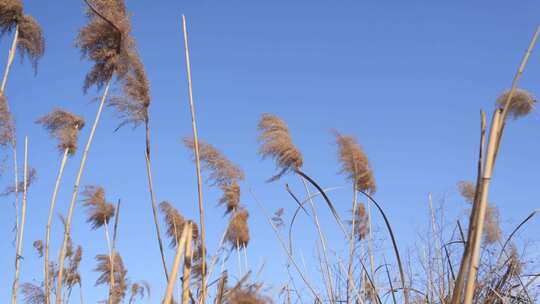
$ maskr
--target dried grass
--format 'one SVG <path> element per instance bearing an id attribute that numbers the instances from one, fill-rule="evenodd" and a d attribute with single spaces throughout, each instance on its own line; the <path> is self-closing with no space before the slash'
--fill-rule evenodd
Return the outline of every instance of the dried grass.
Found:
<path id="1" fill-rule="evenodd" d="M 467 202 L 471 204 L 473 204 L 476 191 L 476 185 L 473 183 L 469 181 L 460 181 L 458 184 L 458 189 L 461 195 L 465 200 Z"/>
<path id="2" fill-rule="evenodd" d="M 0 37 L 11 32 L 18 26 L 19 35 L 17 41 L 17 47 L 22 59 L 27 56 L 30 60 L 35 70 L 37 69 L 37 64 L 40 58 L 43 56 L 45 48 L 45 43 L 41 27 L 36 20 L 32 17 L 23 13 L 23 4 L 18 0 L 0 0 Z"/>
<path id="3" fill-rule="evenodd" d="M 86 76 L 83 88 L 85 92 L 91 87 L 95 85 L 98 89 L 102 88 L 112 77 L 115 73 L 119 79 L 124 79 L 128 72 L 131 61 L 131 51 L 133 44 L 133 40 L 129 35 L 131 28 L 125 5 L 123 0 L 88 0 L 90 6 L 87 10 L 86 15 L 89 20 L 87 24 L 80 31 L 75 44 L 81 49 L 83 57 L 87 58 L 94 61 L 94 65 Z M 94 8 L 100 15 L 93 10 Z"/>
<path id="4" fill-rule="evenodd" d="M 106 201 L 104 188 L 100 186 L 86 186 L 82 194 L 84 198 L 83 201 L 83 206 L 87 207 L 87 222 L 91 224 L 91 229 L 97 229 L 108 223 L 115 213 L 114 205 Z"/>
<path id="5" fill-rule="evenodd" d="M 367 157 L 363 150 L 357 142 L 356 139 L 351 136 L 340 135 L 337 131 L 334 132 L 339 151 L 339 160 L 341 163 L 341 173 L 346 173 L 349 179 L 356 183 L 356 190 L 369 193 L 375 193 L 376 189 L 376 185 L 372 170 Z"/>
<path id="6" fill-rule="evenodd" d="M 15 127 L 12 115 L 9 109 L 8 103 L 6 98 L 2 92 L 0 92 L 0 146 L 6 146 L 13 143 L 15 131 Z"/>
<path id="7" fill-rule="evenodd" d="M 158 205 L 161 211 L 165 217 L 165 220 L 167 228 L 167 234 L 171 239 L 169 244 L 171 248 L 175 248 L 180 240 L 184 225 L 187 223 L 186 219 L 181 215 L 179 211 L 175 208 L 167 201 L 163 201 Z"/>
<path id="8" fill-rule="evenodd" d="M 76 154 L 79 131 L 85 126 L 85 121 L 83 117 L 74 114 L 60 109 L 55 109 L 50 113 L 38 119 L 36 122 L 44 126 L 45 129 L 49 132 L 51 136 L 56 138 L 59 141 L 57 147 L 62 154 L 67 148 L 69 154 L 71 155 Z"/>
<path id="9" fill-rule="evenodd" d="M 515 88 L 508 110 L 508 114 L 514 119 L 516 119 L 526 115 L 531 112 L 536 102 L 536 100 L 531 93 L 523 89 Z M 497 105 L 501 109 L 505 107 L 510 91 L 509 89 L 499 96 L 496 101 Z"/>
<path id="10" fill-rule="evenodd" d="M 69 256 L 69 264 L 66 270 L 65 275 L 63 278 L 64 284 L 69 288 L 71 288 L 77 284 L 81 284 L 81 275 L 79 269 L 80 263 L 82 259 L 82 247 L 78 245 L 75 251 L 71 250 L 71 254 Z"/>
<path id="11" fill-rule="evenodd" d="M 249 228 L 247 221 L 249 217 L 249 212 L 245 209 L 237 209 L 232 215 L 229 222 L 227 229 L 225 238 L 230 244 L 232 248 L 239 248 L 246 247 L 248 244 L 250 239 Z"/>
<path id="12" fill-rule="evenodd" d="M 30 283 L 25 283 L 21 285 L 21 291 L 23 295 L 24 303 L 29 304 L 41 304 L 45 303 L 45 291 L 44 293 L 43 287 Z"/>
<path id="13" fill-rule="evenodd" d="M 226 296 L 223 303 L 226 304 L 271 304 L 272 300 L 268 297 L 261 294 L 260 290 L 262 286 L 261 284 L 250 284 L 246 286 L 242 286 L 242 280 L 236 286 L 232 288 L 227 291 Z"/>
<path id="14" fill-rule="evenodd" d="M 287 126 L 279 117 L 271 114 L 263 114 L 258 124 L 259 133 L 258 140 L 261 144 L 259 151 L 259 154 L 264 158 L 269 157 L 275 160 L 278 169 L 280 170 L 277 175 L 271 177 L 268 181 L 275 181 L 288 172 L 295 169 L 300 169 L 303 164 L 303 158 L 299 150 L 294 145 Z"/>
<path id="15" fill-rule="evenodd" d="M 240 197 L 241 191 L 239 186 L 235 180 L 230 184 L 222 185 L 223 195 L 218 202 L 226 207 L 226 214 L 230 213 L 237 209 L 240 205 Z"/>
<path id="16" fill-rule="evenodd" d="M 212 145 L 199 140 L 198 144 L 199 148 L 200 162 L 201 160 L 203 170 L 208 170 L 210 173 L 206 181 L 213 186 L 217 185 L 220 186 L 229 185 L 233 183 L 244 179 L 244 174 L 242 170 L 228 159 L 216 148 Z M 194 151 L 194 142 L 192 138 L 184 138 L 183 142 L 190 150 Z"/>
<path id="17" fill-rule="evenodd" d="M 39 256 L 39 257 L 43 257 L 43 252 L 44 247 L 43 242 L 42 240 L 37 240 L 33 242 L 33 246 L 36 250 Z"/>
<path id="18" fill-rule="evenodd" d="M 29 189 L 32 184 L 36 182 L 37 176 L 37 172 L 35 168 L 29 168 L 28 173 L 26 184 L 27 191 Z M 1 196 L 7 196 L 13 194 L 15 194 L 15 186 L 8 186 L 0 195 Z M 24 180 L 18 183 L 17 188 L 17 192 L 22 193 L 24 192 L 25 183 Z"/>
<path id="19" fill-rule="evenodd" d="M 369 218 L 366 212 L 365 206 L 363 203 L 359 203 L 356 209 L 354 216 L 354 234 L 359 241 L 365 239 L 369 232 Z M 352 225 L 353 221 L 351 221 Z"/>
<path id="20" fill-rule="evenodd" d="M 126 292 L 128 287 L 127 270 L 124 265 L 123 261 L 120 255 L 114 252 L 112 260 L 109 255 L 100 254 L 96 256 L 97 265 L 94 270 L 100 274 L 95 284 L 96 286 L 104 284 L 110 285 L 111 268 L 113 272 L 114 287 L 111 293 L 111 299 L 113 304 L 121 303 L 126 295 Z M 111 265 L 111 260 L 113 261 L 114 265 Z"/>

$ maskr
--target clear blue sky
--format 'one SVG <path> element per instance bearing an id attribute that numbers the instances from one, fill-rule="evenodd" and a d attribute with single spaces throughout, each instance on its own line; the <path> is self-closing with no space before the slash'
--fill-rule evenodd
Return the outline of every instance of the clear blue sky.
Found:
<path id="1" fill-rule="evenodd" d="M 168 199 L 187 216 L 197 218 L 195 170 L 187 150 L 181 145 L 181 138 L 191 134 L 180 23 L 181 14 L 188 16 L 195 99 L 201 138 L 219 148 L 246 171 L 242 200 L 250 211 L 251 242 L 248 249 L 249 262 L 254 269 L 267 262 L 260 277 L 276 287 L 287 280 L 285 257 L 262 213 L 249 194 L 250 186 L 269 211 L 285 207 L 288 220 L 295 204 L 283 189 L 288 181 L 299 195 L 303 191 L 293 175 L 268 185 L 265 180 L 275 172 L 272 161 L 261 161 L 257 153 L 256 124 L 262 112 L 276 113 L 288 123 L 294 140 L 306 158 L 304 169 L 326 187 L 349 185 L 340 174 L 330 128 L 356 136 L 369 156 L 378 184 L 377 194 L 395 227 L 402 252 L 413 250 L 418 231 L 427 227 L 427 195 L 431 192 L 436 200 L 445 198 L 451 220 L 467 208 L 456 192 L 456 181 L 474 178 L 478 142 L 479 110 L 492 111 L 496 96 L 508 87 L 539 20 L 540 3 L 533 1 L 406 1 L 161 1 L 126 1 L 132 15 L 133 31 L 152 86 L 151 123 L 155 190 L 159 201 Z M 84 22 L 82 1 L 51 1 L 25 1 L 26 11 L 40 21 L 46 37 L 46 52 L 35 78 L 29 63 L 16 60 L 6 90 L 16 120 L 19 143 L 29 135 L 30 164 L 38 170 L 38 182 L 30 189 L 22 268 L 22 282 L 42 279 L 41 262 L 31 245 L 34 240 L 43 238 L 49 201 L 60 158 L 54 143 L 34 120 L 55 107 L 67 108 L 92 121 L 98 104 L 90 102 L 99 92 L 82 93 L 81 86 L 91 63 L 82 61 L 73 41 Z M 113 133 L 120 120 L 107 108 L 96 135 L 82 183 L 104 185 L 110 200 L 123 199 L 118 247 L 133 280 L 147 279 L 153 287 L 152 303 L 157 303 L 164 290 L 160 258 L 154 234 L 143 155 L 144 131 L 127 127 Z M 524 119 L 509 124 L 494 176 L 491 199 L 500 207 L 504 228 L 511 227 L 539 205 L 540 114 L 536 112 Z M 106 252 L 103 230 L 91 231 L 81 207 L 76 208 L 73 226 L 73 240 L 84 245 L 82 272 L 86 304 L 106 297 L 105 288 L 94 289 L 94 254 Z M 11 198 L 1 198 L 0 229 L 0 299 L 8 299 L 14 270 L 13 222 L 14 212 Z M 219 189 L 204 188 L 210 253 L 226 224 L 222 209 L 215 206 L 220 194 Z M 80 152 L 69 161 L 59 197 L 57 211 L 65 214 L 80 158 Z M 294 235 L 308 262 L 314 258 L 312 225 L 303 218 Z M 540 95 L 540 56 L 534 52 L 522 80 L 522 87 Z M 351 192 L 347 188 L 332 195 L 341 212 L 349 210 Z M 339 231 L 325 210 L 322 215 L 331 239 L 339 239 Z M 55 258 L 61 237 L 60 221 L 55 221 L 51 256 Z M 523 239 L 531 238 L 540 227 L 538 218 L 519 235 Z M 0 43 L 0 59 L 6 58 L 11 37 L 6 35 Z M 9 167 L 0 179 L 1 185 L 12 185 Z M 88 127 L 82 132 L 81 147 L 88 136 Z M 235 259 L 230 259 L 231 274 L 235 274 Z M 169 250 L 167 259 L 172 262 L 173 250 Z M 2 153 L 10 165 L 8 151 Z M 387 238 L 380 228 L 380 238 Z"/>

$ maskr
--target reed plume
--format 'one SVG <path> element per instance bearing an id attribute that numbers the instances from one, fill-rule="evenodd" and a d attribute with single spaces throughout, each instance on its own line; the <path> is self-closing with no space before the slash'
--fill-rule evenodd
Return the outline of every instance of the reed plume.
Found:
<path id="1" fill-rule="evenodd" d="M 247 247 L 250 239 L 249 229 L 247 221 L 249 217 L 249 214 L 247 210 L 242 208 L 243 209 L 237 209 L 231 216 L 227 229 L 225 239 L 230 243 L 231 247 L 237 249 Z"/>
<path id="2" fill-rule="evenodd" d="M 28 283 L 23 283 L 21 286 L 21 290 L 23 297 L 24 303 L 29 304 L 41 304 L 45 303 L 45 294 L 44 289 L 40 286 L 30 283 L 26 282 Z"/>
<path id="3" fill-rule="evenodd" d="M 465 200 L 467 202 L 471 204 L 473 204 L 476 192 L 476 185 L 473 183 L 469 181 L 460 181 L 458 184 L 458 189 L 461 195 Z"/>
<path id="4" fill-rule="evenodd" d="M 226 209 L 225 213 L 228 214 L 239 208 L 240 204 L 240 199 L 241 191 L 240 187 L 236 181 L 234 181 L 229 184 L 226 184 L 221 186 L 223 193 L 222 197 L 219 199 L 219 204 L 225 205 Z"/>
<path id="5" fill-rule="evenodd" d="M 275 181 L 288 172 L 292 170 L 297 170 L 301 168 L 303 164 L 303 158 L 299 150 L 294 145 L 287 126 L 283 120 L 276 116 L 271 114 L 263 114 L 258 124 L 259 135 L 258 140 L 261 144 L 259 154 L 264 158 L 269 157 L 275 159 L 277 168 L 280 170 L 275 176 L 271 177 L 268 181 Z"/>
<path id="6" fill-rule="evenodd" d="M 79 132 L 84 126 L 85 122 L 84 118 L 64 110 L 56 109 L 50 113 L 38 119 L 36 122 L 42 125 L 50 134 L 54 138 L 58 139 L 58 144 L 57 146 L 60 152 L 64 152 L 67 148 L 69 155 L 73 155 L 76 151 Z"/>
<path id="7" fill-rule="evenodd" d="M 359 203 L 354 214 L 353 213 L 354 219 L 354 221 L 351 221 L 351 224 L 354 224 L 354 234 L 356 237 L 358 241 L 365 239 L 367 235 L 369 232 L 369 218 L 367 214 L 365 204 L 361 203 Z"/>
<path id="8" fill-rule="evenodd" d="M 138 296 L 139 299 L 143 299 L 146 294 L 149 298 L 151 295 L 151 291 L 149 283 L 145 281 L 139 281 L 141 282 L 136 282 L 131 284 L 130 291 L 130 298 L 129 296 L 128 304 L 133 304 L 135 300 Z"/>
<path id="9" fill-rule="evenodd" d="M 17 33 L 15 42 L 21 58 L 28 57 L 32 64 L 32 65 L 36 71 L 39 59 L 43 56 L 45 48 L 45 43 L 41 27 L 38 23 L 32 16 L 24 14 L 24 8 L 22 2 L 19 0 L 2 0 L 0 3 L 0 36 L 10 33 L 15 29 Z"/>
<path id="10" fill-rule="evenodd" d="M 5 196 L 13 194 L 23 193 L 25 185 L 25 181 L 24 180 L 19 182 L 17 186 L 10 186 L 6 187 L 4 191 L 0 194 L 1 196 Z M 32 184 L 34 184 L 37 179 L 37 170 L 34 168 L 29 168 L 26 182 L 26 186 L 27 190 Z"/>
<path id="11" fill-rule="evenodd" d="M 376 189 L 376 185 L 372 170 L 367 157 L 363 150 L 352 136 L 341 135 L 336 130 L 335 136 L 339 151 L 338 153 L 341 166 L 341 173 L 346 173 L 349 179 L 355 183 L 355 187 L 357 191 L 371 193 L 375 193 Z"/>
<path id="12" fill-rule="evenodd" d="M 114 252 L 112 260 L 108 254 L 100 254 L 96 256 L 97 265 L 94 270 L 100 274 L 95 284 L 96 286 L 104 284 L 110 285 L 111 272 L 114 280 L 114 287 L 108 286 L 112 289 L 110 295 L 110 300 L 113 304 L 117 304 L 122 302 L 126 295 L 126 292 L 128 287 L 127 270 L 124 265 L 121 256 L 116 252 Z"/>
<path id="13" fill-rule="evenodd" d="M 13 118 L 8 105 L 7 100 L 4 94 L 0 90 L 0 146 L 4 147 L 13 143 L 14 139 L 15 127 L 13 120 Z"/>
<path id="14" fill-rule="evenodd" d="M 531 112 L 536 102 L 536 100 L 533 95 L 529 92 L 522 89 L 516 88 L 514 91 L 508 107 L 508 113 L 513 119 L 517 119 L 521 117 L 525 116 Z M 506 106 L 510 92 L 510 90 L 506 91 L 497 98 L 496 103 L 499 108 L 502 109 Z"/>
<path id="15" fill-rule="evenodd" d="M 83 201 L 83 206 L 88 207 L 88 215 L 87 222 L 91 224 L 92 229 L 97 229 L 110 222 L 110 219 L 114 216 L 115 210 L 114 205 L 106 201 L 104 188 L 100 186 L 86 186 L 82 194 L 84 198 Z"/>
<path id="16" fill-rule="evenodd" d="M 179 239 L 180 240 L 184 225 L 187 223 L 187 220 L 181 215 L 179 211 L 175 208 L 167 201 L 162 201 L 159 205 L 161 211 L 165 217 L 165 220 L 167 228 L 167 234 L 170 238 L 170 247 L 173 248 L 177 247 Z"/>
<path id="17" fill-rule="evenodd" d="M 225 304 L 271 304 L 272 300 L 266 296 L 262 295 L 260 291 L 263 285 L 259 284 L 248 284 L 245 287 L 242 280 L 235 286 L 227 290 L 225 298 L 223 302 Z"/>

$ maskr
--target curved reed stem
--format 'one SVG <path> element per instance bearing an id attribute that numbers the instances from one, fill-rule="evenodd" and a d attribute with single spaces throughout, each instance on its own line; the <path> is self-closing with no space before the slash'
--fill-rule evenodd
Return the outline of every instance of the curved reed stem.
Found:
<path id="1" fill-rule="evenodd" d="M 389 221 L 386 215 L 381 207 L 375 200 L 372 196 L 367 193 L 361 190 L 360 193 L 364 194 L 376 207 L 381 214 L 383 218 L 388 231 L 390 235 L 395 255 L 397 260 L 402 286 L 404 293 L 404 303 L 407 304 L 409 303 L 409 294 L 408 290 L 409 288 L 405 286 L 406 284 L 405 275 L 399 251 L 395 237 Z"/>
<path id="2" fill-rule="evenodd" d="M 500 259 L 505 251 L 505 249 L 508 244 L 517 231 L 527 222 L 532 218 L 538 213 L 540 212 L 540 209 L 535 209 L 517 226 L 515 227 L 511 233 L 507 238 L 502 246 L 500 254 L 497 260 L 501 260 Z"/>
<path id="3" fill-rule="evenodd" d="M 50 304 L 50 291 L 49 268 L 49 255 L 50 237 L 51 225 L 55 207 L 58 190 L 60 185 L 66 162 L 68 157 L 69 149 L 65 149 L 61 162 L 59 171 L 56 180 L 51 200 L 46 228 L 45 244 L 44 261 L 44 284 L 45 300 L 45 304 Z"/>
<path id="4" fill-rule="evenodd" d="M 62 304 L 62 290 L 65 256 L 70 235 L 71 224 L 73 213 L 77 199 L 81 180 L 84 170 L 89 152 L 101 115 L 110 86 L 111 80 L 109 79 L 106 85 L 99 105 L 98 110 L 83 153 L 79 169 L 74 186 L 70 204 L 66 220 L 63 243 L 61 249 L 59 256 L 58 273 L 56 291 L 56 304 Z"/>

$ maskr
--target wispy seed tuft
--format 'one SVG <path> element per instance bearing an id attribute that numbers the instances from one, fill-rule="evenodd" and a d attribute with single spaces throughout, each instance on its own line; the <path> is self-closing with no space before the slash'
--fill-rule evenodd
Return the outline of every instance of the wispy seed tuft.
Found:
<path id="1" fill-rule="evenodd" d="M 357 142 L 356 139 L 351 136 L 342 135 L 335 131 L 336 142 L 338 146 L 338 153 L 341 164 L 341 172 L 347 174 L 349 179 L 356 183 L 356 190 L 364 192 L 373 193 L 376 191 L 376 185 L 372 169 L 371 168 L 367 157 L 363 150 Z"/>
<path id="2" fill-rule="evenodd" d="M 44 126 L 44 127 L 50 134 L 50 135 L 58 140 L 58 148 L 60 152 L 64 152 L 67 148 L 69 154 L 72 155 L 76 153 L 79 131 L 85 126 L 85 121 L 82 117 L 60 109 L 55 109 L 50 113 L 38 119 L 36 122 Z"/>
<path id="3" fill-rule="evenodd" d="M 531 112 L 536 102 L 536 100 L 531 93 L 525 90 L 517 88 L 514 91 L 508 110 L 508 114 L 514 119 L 516 119 L 526 115 Z M 510 91 L 508 90 L 498 97 L 496 101 L 497 105 L 501 109 L 505 107 Z"/>
<path id="4" fill-rule="evenodd" d="M 110 219 L 114 216 L 115 210 L 114 205 L 106 201 L 104 188 L 100 186 L 95 186 L 86 186 L 82 194 L 84 198 L 83 201 L 83 206 L 87 207 L 88 211 L 87 210 L 88 215 L 87 222 L 91 224 L 92 229 L 97 229 L 110 222 Z"/>
<path id="5" fill-rule="evenodd" d="M 249 212 L 245 209 L 237 209 L 232 215 L 230 219 L 226 233 L 226 240 L 230 243 L 231 247 L 236 248 L 240 247 L 241 248 L 247 246 L 249 242 L 250 238 L 249 229 L 247 221 L 249 217 Z"/>

